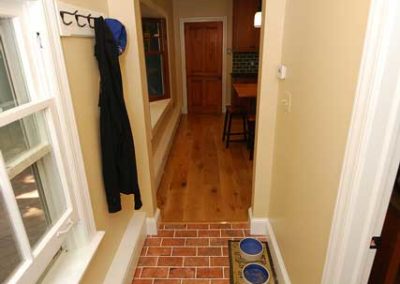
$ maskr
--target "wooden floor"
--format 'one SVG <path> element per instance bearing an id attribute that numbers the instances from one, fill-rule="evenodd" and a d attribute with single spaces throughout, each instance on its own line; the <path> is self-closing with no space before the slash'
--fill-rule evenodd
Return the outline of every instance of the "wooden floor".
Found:
<path id="1" fill-rule="evenodd" d="M 248 209 L 251 205 L 252 163 L 249 159 L 249 154 L 244 143 L 232 143 L 228 149 L 225 148 L 221 138 L 223 122 L 223 116 L 202 115 L 183 116 L 176 136 L 158 193 L 158 205 L 161 210 L 161 217 L 164 222 L 221 222 L 248 221 Z"/>

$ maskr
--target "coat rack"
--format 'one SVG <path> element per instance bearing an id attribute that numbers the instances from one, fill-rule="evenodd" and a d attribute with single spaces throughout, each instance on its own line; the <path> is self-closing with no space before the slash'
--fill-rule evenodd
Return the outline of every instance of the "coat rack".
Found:
<path id="1" fill-rule="evenodd" d="M 57 2 L 57 7 L 59 14 L 59 24 L 60 36 L 66 37 L 66 36 L 89 37 L 94 37 L 94 19 L 98 17 L 103 16 L 104 18 L 104 14 L 79 7 L 61 2 Z"/>

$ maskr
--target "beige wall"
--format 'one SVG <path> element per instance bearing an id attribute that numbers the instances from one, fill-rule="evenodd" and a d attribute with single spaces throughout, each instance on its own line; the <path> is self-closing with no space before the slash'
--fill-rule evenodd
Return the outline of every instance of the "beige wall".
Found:
<path id="1" fill-rule="evenodd" d="M 115 214 L 108 214 L 102 178 L 99 133 L 99 110 L 98 106 L 99 78 L 97 63 L 94 55 L 94 38 L 85 38 L 67 37 L 62 39 L 64 53 L 80 139 L 93 209 L 97 228 L 106 232 L 105 237 L 83 279 L 82 283 L 102 283 L 111 263 L 127 225 L 134 213 L 132 196 L 122 196 L 123 210 Z M 153 215 L 155 207 L 152 186 L 151 155 L 150 132 L 146 132 L 150 127 L 148 113 L 144 107 L 143 92 L 138 91 L 138 76 L 133 76 L 137 80 L 130 80 L 130 74 L 135 74 L 136 70 L 131 73 L 125 66 L 127 61 L 132 60 L 132 66 L 138 66 L 137 49 L 130 43 L 126 54 L 120 58 L 124 78 L 125 98 L 134 134 L 137 153 L 137 162 L 139 166 L 139 180 L 144 202 L 144 210 L 149 216 Z M 65 0 L 65 2 L 108 14 L 107 0 Z M 128 30 L 133 29 L 129 25 Z M 132 86 L 129 82 L 136 84 Z"/>
<path id="2" fill-rule="evenodd" d="M 290 92 L 292 96 L 292 111 L 287 113 L 282 105 L 278 106 L 276 121 L 275 143 L 264 139 L 259 140 L 257 147 L 259 152 L 263 152 L 262 147 L 273 149 L 272 187 L 269 171 L 265 176 L 270 178 L 266 183 L 264 205 L 262 210 L 258 198 L 254 201 L 259 209 L 256 215 L 269 217 L 271 221 L 292 282 L 309 284 L 320 283 L 325 259 L 334 208 L 339 182 L 352 109 L 355 94 L 367 20 L 369 1 L 359 0 L 349 1 L 345 0 L 331 1 L 287 0 L 283 44 L 282 62 L 288 66 L 288 78 L 280 83 L 278 102 L 286 98 Z M 263 63 L 268 64 L 271 49 L 266 38 L 264 43 L 267 47 L 263 51 Z M 273 97 L 277 92 L 269 92 L 268 86 L 261 88 L 261 101 L 265 101 L 268 93 Z M 262 80 L 272 80 L 273 73 L 263 72 L 261 76 Z M 259 129 L 271 122 L 264 121 L 265 115 L 260 114 Z M 276 1 L 270 0 L 266 9 Z M 276 6 L 278 15 L 282 7 Z M 258 138 L 262 138 L 264 134 L 259 133 Z"/>
<path id="3" fill-rule="evenodd" d="M 180 55 L 182 51 L 181 49 L 180 32 L 180 24 L 179 22 L 180 18 L 203 17 L 227 17 L 227 21 L 228 39 L 227 48 L 231 50 L 232 44 L 232 12 L 233 14 L 232 0 L 193 0 L 189 1 L 185 0 L 173 0 L 174 8 L 174 16 L 175 38 L 175 47 L 177 55 L 176 65 L 177 75 L 177 86 L 179 94 L 183 94 L 182 79 L 183 78 L 182 61 Z M 227 67 L 226 74 L 227 72 L 226 92 L 225 96 L 227 104 L 230 100 L 231 86 L 231 79 L 230 74 L 232 71 L 232 61 L 231 54 L 228 54 L 227 59 Z"/>

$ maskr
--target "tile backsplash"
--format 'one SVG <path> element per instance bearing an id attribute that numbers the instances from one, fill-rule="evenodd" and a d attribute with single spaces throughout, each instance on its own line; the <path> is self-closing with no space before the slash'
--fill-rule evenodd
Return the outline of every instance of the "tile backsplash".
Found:
<path id="1" fill-rule="evenodd" d="M 232 72 L 235 73 L 257 73 L 258 71 L 259 56 L 257 52 L 236 52 L 234 53 L 233 54 L 233 68 Z"/>

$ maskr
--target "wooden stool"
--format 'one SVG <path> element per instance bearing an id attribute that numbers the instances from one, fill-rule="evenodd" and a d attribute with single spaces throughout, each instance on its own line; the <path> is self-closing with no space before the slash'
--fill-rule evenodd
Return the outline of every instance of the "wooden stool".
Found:
<path id="1" fill-rule="evenodd" d="M 253 160 L 254 154 L 255 133 L 256 116 L 254 115 L 249 115 L 247 118 L 248 139 L 248 145 L 247 143 L 248 148 L 250 151 L 250 155 L 249 159 L 252 160 Z"/>
<path id="2" fill-rule="evenodd" d="M 231 141 L 232 142 L 246 142 L 247 140 L 247 131 L 246 120 L 247 114 L 246 110 L 240 107 L 236 107 L 228 105 L 227 107 L 226 105 L 226 112 L 224 121 L 224 125 L 222 137 L 222 140 L 226 142 L 226 148 L 228 148 Z M 234 119 L 237 118 L 242 119 L 243 125 L 243 131 L 241 132 L 232 132 L 232 120 Z M 239 135 L 243 135 L 243 139 L 241 140 L 231 140 L 231 136 L 237 136 Z"/>

